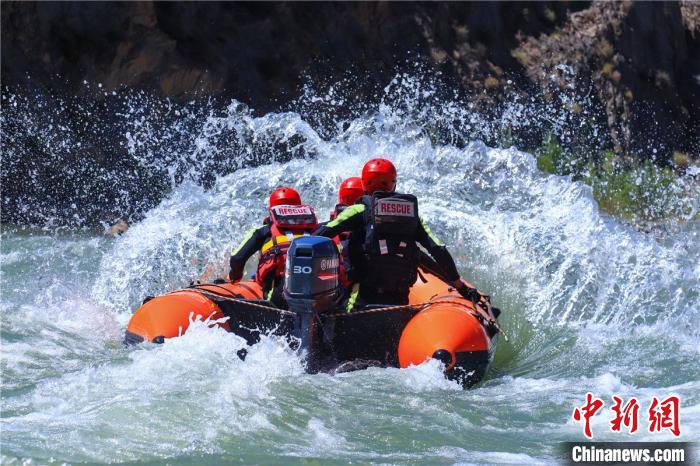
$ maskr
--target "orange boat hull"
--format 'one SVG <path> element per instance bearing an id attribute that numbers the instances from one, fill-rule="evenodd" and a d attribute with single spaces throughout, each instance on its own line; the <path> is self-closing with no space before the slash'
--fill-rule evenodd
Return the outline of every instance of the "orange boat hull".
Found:
<path id="1" fill-rule="evenodd" d="M 418 312 L 392 311 L 384 318 L 381 313 L 358 315 L 348 314 L 327 319 L 333 320 L 331 333 L 336 336 L 336 342 L 344 348 L 331 349 L 340 360 L 373 358 L 387 356 L 382 363 L 404 368 L 422 363 L 431 358 L 440 359 L 445 365 L 446 374 L 468 386 L 481 379 L 493 358 L 496 346 L 496 332 L 486 324 L 485 314 L 438 277 L 423 269 L 409 296 L 409 303 L 424 308 Z M 194 319 L 215 320 L 227 316 L 231 318 L 228 322 L 214 324 L 245 337 L 250 345 L 260 338 L 249 331 L 258 317 L 268 323 L 259 327 L 259 332 L 274 329 L 282 334 L 293 325 L 289 321 L 282 325 L 270 320 L 269 311 L 249 308 L 242 319 L 237 311 L 227 308 L 227 297 L 257 301 L 262 300 L 262 289 L 253 281 L 246 282 L 205 285 L 177 291 L 147 300 L 133 315 L 128 325 L 125 340 L 128 344 L 146 341 L 161 343 L 166 339 L 182 335 Z M 376 346 L 375 350 L 363 353 L 355 351 L 353 347 Z"/>
<path id="2" fill-rule="evenodd" d="M 413 304 L 432 303 L 412 318 L 403 330 L 398 348 L 399 365 L 403 368 L 420 364 L 431 358 L 440 360 L 444 363 L 447 375 L 469 385 L 483 377 L 495 354 L 497 338 L 494 330 L 483 322 L 489 317 L 485 310 L 477 309 L 474 304 L 464 298 L 453 288 L 434 275 L 424 272 L 411 290 L 409 301 Z"/>
<path id="3" fill-rule="evenodd" d="M 227 283 L 219 285 L 205 285 L 192 289 L 185 289 L 176 291 L 147 300 L 134 314 L 127 325 L 125 340 L 127 344 L 147 341 L 161 343 L 167 338 L 177 337 L 185 333 L 191 322 L 196 319 L 207 320 L 217 320 L 225 317 L 220 307 L 206 293 L 255 300 L 262 300 L 262 290 L 256 282 L 250 281 L 241 283 Z M 231 330 L 229 323 L 215 323 L 227 330 Z"/>

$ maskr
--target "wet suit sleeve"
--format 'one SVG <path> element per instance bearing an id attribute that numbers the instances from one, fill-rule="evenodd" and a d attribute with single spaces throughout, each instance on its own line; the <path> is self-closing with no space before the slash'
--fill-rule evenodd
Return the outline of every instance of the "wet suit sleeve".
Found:
<path id="1" fill-rule="evenodd" d="M 427 223 L 423 218 L 420 218 L 420 222 L 417 234 L 417 242 L 422 245 L 435 260 L 445 274 L 445 278 L 452 282 L 460 278 L 460 274 L 457 270 L 454 260 L 445 246 L 434 234 L 430 229 Z"/>
<path id="2" fill-rule="evenodd" d="M 313 235 L 332 238 L 341 233 L 355 230 L 363 228 L 364 222 L 364 216 L 365 206 L 362 204 L 355 204 L 345 209 L 334 219 L 324 224 L 321 224 L 313 233 Z"/>
<path id="3" fill-rule="evenodd" d="M 230 259 L 230 267 L 229 278 L 233 281 L 239 281 L 242 277 L 245 264 L 250 257 L 260 250 L 270 235 L 270 230 L 268 226 L 264 225 L 250 231 L 239 245 L 232 251 Z"/>

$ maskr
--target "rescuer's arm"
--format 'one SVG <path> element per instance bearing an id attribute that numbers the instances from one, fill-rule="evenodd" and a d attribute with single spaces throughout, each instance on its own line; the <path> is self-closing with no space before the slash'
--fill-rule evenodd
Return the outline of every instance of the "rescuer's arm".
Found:
<path id="1" fill-rule="evenodd" d="M 352 231 L 361 228 L 364 223 L 364 216 L 365 206 L 362 204 L 355 204 L 345 209 L 334 219 L 324 224 L 321 224 L 313 233 L 313 235 L 332 238 L 343 232 Z"/>
<path id="2" fill-rule="evenodd" d="M 265 225 L 250 231 L 239 245 L 232 251 L 230 259 L 230 266 L 229 279 L 232 281 L 239 281 L 242 277 L 245 264 L 249 258 L 261 249 L 270 233 L 269 227 Z"/>
<path id="3" fill-rule="evenodd" d="M 455 264 L 454 260 L 444 244 L 440 241 L 430 229 L 427 223 L 421 217 L 417 237 L 417 241 L 426 249 L 443 271 L 448 282 L 452 284 L 464 297 L 473 301 L 478 301 L 479 297 L 478 292 L 475 287 L 461 278 Z"/>

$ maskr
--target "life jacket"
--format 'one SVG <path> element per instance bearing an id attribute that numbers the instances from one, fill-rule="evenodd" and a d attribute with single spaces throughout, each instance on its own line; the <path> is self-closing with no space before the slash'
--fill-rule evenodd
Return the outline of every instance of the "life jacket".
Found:
<path id="1" fill-rule="evenodd" d="M 339 246 L 339 250 L 343 253 L 349 239 L 349 232 L 341 232 L 340 234 L 333 238 L 334 242 Z M 330 220 L 333 220 L 345 210 L 348 206 L 344 204 L 337 204 L 334 209 L 334 210 L 330 212 Z"/>
<path id="2" fill-rule="evenodd" d="M 280 205 L 271 208 L 269 219 L 271 238 L 262 246 L 255 280 L 263 287 L 272 279 L 280 278 L 284 276 L 286 256 L 289 247 L 293 239 L 307 235 L 314 231 L 318 225 L 317 219 L 313 209 L 307 205 L 294 206 Z"/>
<path id="3" fill-rule="evenodd" d="M 349 246 L 350 232 L 342 232 L 332 239 L 338 247 L 341 257 L 339 273 L 339 279 L 341 284 L 344 288 L 348 288 L 352 286 L 351 272 L 352 268 L 349 256 Z M 335 208 L 330 213 L 330 220 L 333 220 L 349 206 L 342 204 L 336 204 Z"/>
<path id="4" fill-rule="evenodd" d="M 363 196 L 359 201 L 365 205 L 365 238 L 362 246 L 365 260 L 362 276 L 362 283 L 372 288 L 390 292 L 405 292 L 416 282 L 419 262 L 419 249 L 415 239 L 419 228 L 418 203 L 414 195 L 385 192 L 376 192 L 369 196 Z"/>

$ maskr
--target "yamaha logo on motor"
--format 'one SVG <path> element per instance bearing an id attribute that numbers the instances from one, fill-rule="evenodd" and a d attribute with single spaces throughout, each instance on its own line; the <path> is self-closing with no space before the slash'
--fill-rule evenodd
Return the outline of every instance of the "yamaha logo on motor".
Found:
<path id="1" fill-rule="evenodd" d="M 339 259 L 337 258 L 334 258 L 330 259 L 321 259 L 320 264 L 321 270 L 335 269 L 339 267 Z"/>

